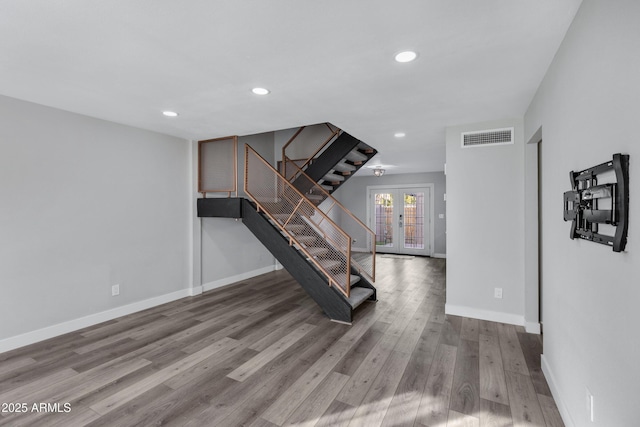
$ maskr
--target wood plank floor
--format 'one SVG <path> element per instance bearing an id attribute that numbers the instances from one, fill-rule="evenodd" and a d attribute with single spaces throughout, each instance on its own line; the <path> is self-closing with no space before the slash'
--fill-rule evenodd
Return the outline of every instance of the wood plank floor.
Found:
<path id="1" fill-rule="evenodd" d="M 425 258 L 401 259 L 379 257 L 377 265 L 378 303 L 368 302 L 359 308 L 352 326 L 330 322 L 285 271 L 270 273 L 195 297 L 187 298 L 0 355 L 0 425 L 73 426 L 141 426 L 154 425 L 187 426 L 488 426 L 562 426 L 562 421 L 540 368 L 541 337 L 525 333 L 522 327 L 444 315 L 446 260 Z"/>

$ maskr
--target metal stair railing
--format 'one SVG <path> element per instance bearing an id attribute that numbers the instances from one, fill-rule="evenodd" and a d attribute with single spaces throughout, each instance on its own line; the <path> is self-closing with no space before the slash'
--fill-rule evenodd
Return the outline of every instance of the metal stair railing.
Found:
<path id="1" fill-rule="evenodd" d="M 330 286 L 335 287 L 348 298 L 350 294 L 351 282 L 351 237 L 336 224 L 331 218 L 308 199 L 252 148 L 246 144 L 245 149 L 245 168 L 244 191 L 256 205 L 287 238 L 291 246 L 295 246 L 327 279 Z"/>
<path id="2" fill-rule="evenodd" d="M 309 140 L 299 135 L 308 133 L 310 128 L 311 130 L 316 126 L 301 126 L 282 148 L 282 168 L 280 172 L 285 177 L 291 182 L 296 179 L 298 170 L 304 170 L 322 151 L 326 147 L 339 136 L 342 130 L 328 123 L 323 123 L 327 127 L 324 141 L 317 146 L 310 145 Z M 287 155 L 287 148 L 290 154 L 303 151 L 307 155 L 292 154 L 292 158 Z M 314 140 L 313 144 L 318 144 Z"/>
<path id="3" fill-rule="evenodd" d="M 333 218 L 336 223 L 351 236 L 359 238 L 365 246 L 358 248 L 361 250 L 351 252 L 351 262 L 358 272 L 366 276 L 371 282 L 375 282 L 375 273 L 376 237 L 375 233 L 320 185 L 294 164 L 293 167 L 297 169 L 295 175 L 298 177 L 295 182 L 295 187 L 309 199 L 312 203 L 316 204 L 318 209 L 323 212 L 328 217 Z"/>

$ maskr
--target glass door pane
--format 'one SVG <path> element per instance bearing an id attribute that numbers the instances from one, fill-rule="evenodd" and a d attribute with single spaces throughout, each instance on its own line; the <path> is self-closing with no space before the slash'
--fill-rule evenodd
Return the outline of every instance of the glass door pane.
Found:
<path id="1" fill-rule="evenodd" d="M 374 212 L 374 219 L 376 239 L 376 245 L 380 247 L 394 247 L 393 217 L 393 209 L 394 207 L 393 194 L 389 193 L 375 193 Z"/>
<path id="2" fill-rule="evenodd" d="M 421 250 L 425 248 L 424 235 L 424 198 L 425 194 L 421 192 L 410 193 L 404 192 L 403 197 L 404 202 L 403 217 L 403 235 L 404 233 L 403 244 L 405 249 L 416 249 Z"/>

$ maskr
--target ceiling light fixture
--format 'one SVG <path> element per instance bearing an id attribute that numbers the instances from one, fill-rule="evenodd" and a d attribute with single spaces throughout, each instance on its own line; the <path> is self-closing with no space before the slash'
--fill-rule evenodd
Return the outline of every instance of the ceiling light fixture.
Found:
<path id="1" fill-rule="evenodd" d="M 403 132 L 398 132 L 393 135 L 397 138 L 401 138 L 406 136 L 407 135 Z"/>
<path id="2" fill-rule="evenodd" d="M 385 169 L 383 169 L 379 166 L 377 166 L 377 167 L 373 169 L 373 172 L 376 177 L 380 177 L 385 173 Z"/>
<path id="3" fill-rule="evenodd" d="M 270 93 L 269 89 L 258 87 L 252 89 L 252 92 L 257 95 L 266 95 Z"/>
<path id="4" fill-rule="evenodd" d="M 169 117 L 177 117 L 179 114 L 173 111 L 163 111 L 162 115 Z"/>
<path id="5" fill-rule="evenodd" d="M 416 59 L 417 57 L 417 53 L 413 51 L 404 51 L 395 55 L 395 60 L 398 62 L 403 63 L 410 62 Z"/>

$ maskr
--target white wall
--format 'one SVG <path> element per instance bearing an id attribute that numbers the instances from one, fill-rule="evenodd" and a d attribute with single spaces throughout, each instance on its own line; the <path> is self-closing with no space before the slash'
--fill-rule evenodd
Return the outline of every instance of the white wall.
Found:
<path id="1" fill-rule="evenodd" d="M 446 313 L 516 324 L 524 325 L 524 155 L 522 119 L 511 119 L 446 128 L 447 188 L 447 300 L 445 308 Z M 468 131 L 493 129 L 515 126 L 515 144 L 509 145 L 461 148 L 461 132 Z M 494 288 L 503 288 L 503 299 L 494 298 Z"/>
<path id="2" fill-rule="evenodd" d="M 444 194 L 447 190 L 444 172 L 431 172 L 429 173 L 403 174 L 391 174 L 380 177 L 368 176 L 355 176 L 350 179 L 333 193 L 334 197 L 364 223 L 367 224 L 366 200 L 367 194 L 367 186 L 382 185 L 434 184 L 434 228 L 434 254 L 445 255 L 447 251 L 445 230 L 446 226 L 446 204 L 444 200 Z M 356 238 L 358 242 L 366 240 L 366 236 L 354 234 L 352 237 Z M 445 214 L 445 218 L 439 219 L 437 214 Z M 340 225 L 340 217 L 336 220 Z M 353 234 L 353 230 L 345 230 Z M 357 242 L 353 246 L 360 246 Z"/>
<path id="3" fill-rule="evenodd" d="M 100 318 L 78 319 L 150 300 L 154 304 L 186 293 L 189 279 L 189 144 L 185 140 L 91 118 L 0 96 L 0 258 L 0 351 L 64 332 Z M 111 297 L 112 284 L 120 284 L 120 296 Z"/>
<path id="4" fill-rule="evenodd" d="M 640 348 L 638 306 L 640 302 L 640 258 L 638 232 L 640 174 L 636 166 L 640 157 L 640 147 L 637 136 L 640 101 L 640 3 L 634 0 L 601 1 L 585 0 L 580 9 L 525 116 L 526 140 L 542 126 L 541 160 L 541 276 L 543 291 L 544 346 L 543 367 L 566 424 L 570 426 L 638 426 L 637 405 L 640 401 L 638 386 L 640 379 Z M 570 189 L 569 173 L 605 162 L 618 152 L 630 154 L 630 215 L 629 236 L 626 253 L 615 253 L 608 247 L 590 242 L 569 239 L 570 223 L 564 222 L 562 216 L 562 194 Z M 587 387 L 594 396 L 595 424 L 588 421 L 585 400 Z"/>
<path id="5" fill-rule="evenodd" d="M 200 240 L 201 279 L 204 291 L 273 270 L 275 266 L 275 259 L 270 253 L 244 225 L 241 220 L 236 221 L 229 218 L 200 218 L 201 230 L 195 230 L 196 240 Z M 244 162 L 245 144 L 249 145 L 268 161 L 273 163 L 274 153 L 274 132 L 238 137 L 238 196 L 245 197 L 243 189 L 244 181 Z M 208 194 L 208 197 L 215 197 L 215 194 Z M 195 198 L 200 194 L 194 193 Z"/>

